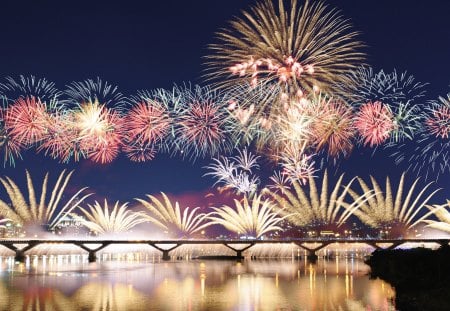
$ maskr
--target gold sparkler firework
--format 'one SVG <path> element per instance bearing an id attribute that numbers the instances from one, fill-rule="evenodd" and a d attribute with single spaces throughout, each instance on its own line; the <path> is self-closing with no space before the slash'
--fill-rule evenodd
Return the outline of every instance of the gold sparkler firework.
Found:
<path id="1" fill-rule="evenodd" d="M 431 185 L 431 182 L 421 189 L 418 195 L 413 199 L 413 195 L 420 178 L 416 179 L 410 188 L 405 198 L 402 198 L 405 178 L 405 173 L 403 173 L 400 179 L 396 194 L 394 199 L 390 179 L 388 176 L 386 179 L 385 191 L 383 191 L 377 181 L 370 175 L 372 187 L 369 187 L 360 177 L 356 177 L 367 199 L 354 213 L 362 222 L 374 228 L 386 226 L 393 226 L 393 230 L 403 234 L 408 230 L 412 228 L 428 217 L 433 212 L 429 212 L 422 216 L 418 217 L 419 212 L 424 209 L 426 204 L 439 189 L 432 191 L 426 198 L 422 199 L 422 197 Z M 361 197 L 354 190 L 350 189 L 349 194 L 355 199 Z M 373 193 L 374 195 L 366 196 Z"/>
<path id="2" fill-rule="evenodd" d="M 233 232 L 258 238 L 272 231 L 283 231 L 283 227 L 279 226 L 285 217 L 281 217 L 281 210 L 275 210 L 271 201 L 267 199 L 263 201 L 262 198 L 262 194 L 254 196 L 251 203 L 245 195 L 242 203 L 235 199 L 235 208 L 226 205 L 220 208 L 212 208 L 215 210 L 208 217 L 212 224 L 218 224 L 222 225 L 227 229 Z"/>
<path id="3" fill-rule="evenodd" d="M 14 222 L 23 225 L 47 225 L 49 229 L 53 228 L 60 222 L 63 217 L 72 211 L 91 194 L 84 194 L 81 198 L 77 198 L 88 188 L 85 187 L 79 190 L 73 195 L 69 199 L 57 213 L 58 207 L 67 185 L 73 173 L 73 170 L 66 175 L 64 169 L 59 176 L 51 192 L 50 200 L 46 203 L 47 195 L 48 173 L 46 174 L 42 184 L 42 190 L 39 202 L 36 199 L 35 190 L 31 176 L 27 170 L 26 172 L 28 195 L 28 202 L 18 186 L 13 180 L 8 177 L 0 178 L 0 181 L 4 187 L 12 204 L 10 205 L 0 199 L 0 215 L 10 219 Z"/>
<path id="4" fill-rule="evenodd" d="M 180 207 L 179 202 L 175 202 L 175 207 L 165 193 L 161 192 L 163 199 L 162 201 L 152 195 L 147 195 L 149 201 L 137 198 L 135 199 L 142 204 L 151 213 L 144 215 L 146 219 L 169 233 L 177 235 L 177 237 L 188 237 L 202 230 L 211 224 L 205 221 L 208 214 L 202 213 L 198 213 L 199 207 L 197 207 L 191 210 L 187 206 L 182 212 Z"/>
<path id="5" fill-rule="evenodd" d="M 358 208 L 362 204 L 367 200 L 365 195 L 361 196 L 355 196 L 353 203 L 347 205 L 344 201 L 345 197 L 349 191 L 353 180 L 346 185 L 342 185 L 344 174 L 341 175 L 335 185 L 330 196 L 328 190 L 328 172 L 325 170 L 322 180 L 322 185 L 319 193 L 315 180 L 313 176 L 309 176 L 307 184 L 309 188 L 308 195 L 297 180 L 291 183 L 295 191 L 286 189 L 280 194 L 275 191 L 268 191 L 268 194 L 273 198 L 284 215 L 290 215 L 286 218 L 296 226 L 332 226 L 338 228 L 343 225 L 346 221 Z M 370 197 L 370 190 L 366 195 Z M 341 186 L 345 187 L 341 191 Z"/>
<path id="6" fill-rule="evenodd" d="M 86 218 L 86 219 L 73 214 L 74 218 L 90 230 L 98 234 L 111 234 L 125 232 L 129 231 L 138 224 L 146 222 L 146 220 L 143 213 L 135 212 L 132 211 L 127 208 L 128 203 L 120 204 L 116 201 L 112 210 L 109 208 L 107 200 L 105 198 L 103 209 L 99 202 L 95 201 L 94 205 L 88 204 L 89 210 L 80 207 L 81 211 Z"/>

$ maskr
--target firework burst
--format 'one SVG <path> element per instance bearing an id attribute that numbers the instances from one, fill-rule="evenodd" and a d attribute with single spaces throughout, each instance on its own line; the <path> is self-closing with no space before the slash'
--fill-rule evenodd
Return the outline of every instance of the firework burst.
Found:
<path id="1" fill-rule="evenodd" d="M 349 73 L 349 79 L 353 82 L 337 85 L 338 90 L 336 94 L 341 94 L 345 99 L 353 105 L 358 106 L 366 103 L 379 101 L 394 106 L 400 103 L 404 103 L 415 102 L 424 96 L 426 92 L 425 88 L 427 83 L 416 82 L 414 77 L 406 72 L 398 73 L 395 70 L 391 73 L 386 73 L 382 70 L 376 73 L 374 72 L 373 68 L 363 66 Z"/>
<path id="2" fill-rule="evenodd" d="M 11 77 L 6 77 L 6 81 L 0 84 L 0 97 L 1 97 L 9 102 L 11 101 L 13 102 L 20 98 L 34 97 L 42 102 L 48 102 L 56 101 L 62 96 L 62 92 L 58 90 L 53 82 L 51 82 L 44 78 L 37 78 L 34 76 L 25 76 L 21 75 L 17 80 Z"/>
<path id="3" fill-rule="evenodd" d="M 362 105 L 355 118 L 354 124 L 359 133 L 362 138 L 364 145 L 369 145 L 372 147 L 380 145 L 388 140 L 392 132 L 395 128 L 394 117 L 389 107 L 381 102 L 369 102 L 369 103 Z"/>
<path id="4" fill-rule="evenodd" d="M 449 156 L 450 148 L 450 141 L 449 137 L 450 125 L 450 94 L 445 98 L 440 96 L 439 101 L 432 101 L 425 111 L 424 120 L 424 125 L 418 134 L 417 139 L 413 142 L 400 144 L 392 155 L 397 163 L 407 162 L 408 168 L 422 175 L 426 178 L 438 179 L 441 173 L 450 172 L 450 160 Z"/>
<path id="5" fill-rule="evenodd" d="M 242 18 L 238 18 L 231 22 L 231 27 L 218 33 L 218 43 L 210 45 L 213 55 L 208 56 L 208 78 L 222 78 L 224 82 L 218 82 L 219 87 L 227 87 L 244 82 L 249 82 L 254 85 L 259 82 L 268 83 L 281 83 L 289 94 L 294 94 L 303 90 L 310 92 L 318 88 L 327 91 L 332 91 L 332 85 L 338 81 L 344 83 L 350 82 L 346 74 L 358 66 L 365 55 L 358 51 L 362 44 L 357 39 L 357 33 L 351 30 L 350 24 L 334 9 L 329 10 L 322 2 L 313 2 L 306 1 L 302 6 L 295 0 L 290 1 L 288 7 L 280 0 L 277 7 L 271 1 L 267 0 L 255 5 L 250 12 L 244 12 Z"/>
<path id="6" fill-rule="evenodd" d="M 246 149 L 240 150 L 238 152 L 238 156 L 232 157 L 226 157 L 222 156 L 218 158 L 213 159 L 213 163 L 204 168 L 211 170 L 203 176 L 211 176 L 216 179 L 214 185 L 219 184 L 225 187 L 225 189 L 231 189 L 235 191 L 239 194 L 242 193 L 248 195 L 252 195 L 257 189 L 261 179 L 254 173 L 254 169 L 260 168 L 258 162 L 259 156 L 255 156 Z"/>
<path id="7" fill-rule="evenodd" d="M 73 214 L 71 215 L 84 226 L 96 234 L 114 234 L 127 232 L 137 225 L 146 222 L 146 220 L 143 213 L 130 211 L 127 207 L 128 203 L 121 204 L 117 201 L 112 208 L 110 208 L 106 199 L 105 199 L 103 207 L 96 200 L 94 205 L 88 204 L 89 210 L 79 207 L 80 210 L 86 218 L 81 217 Z"/>
<path id="8" fill-rule="evenodd" d="M 41 194 L 39 202 L 36 199 L 34 186 L 30 174 L 26 170 L 27 186 L 29 198 L 27 202 L 23 194 L 15 182 L 8 177 L 0 178 L 0 181 L 4 187 L 11 201 L 10 205 L 0 199 L 0 215 L 11 220 L 16 223 L 23 225 L 29 225 L 46 226 L 50 229 L 54 228 L 61 220 L 64 216 L 69 214 L 74 209 L 90 195 L 82 193 L 88 188 L 83 188 L 79 190 L 59 209 L 58 206 L 73 172 L 73 171 L 65 175 L 65 169 L 59 176 L 51 192 L 50 200 L 46 203 L 47 195 L 48 173 L 46 174 L 41 187 Z M 83 194 L 81 199 L 77 198 Z"/>
<path id="9" fill-rule="evenodd" d="M 6 110 L 4 118 L 5 129 L 13 139 L 21 144 L 28 146 L 39 142 L 44 138 L 49 126 L 49 121 L 50 117 L 47 111 L 47 106 L 38 99 L 34 97 L 26 98 L 19 98 L 10 106 Z"/>
<path id="10" fill-rule="evenodd" d="M 223 225 L 227 229 L 235 233 L 257 238 L 259 238 L 268 233 L 274 231 L 283 231 L 282 227 L 279 226 L 285 217 L 280 216 L 280 211 L 275 210 L 271 202 L 267 199 L 263 201 L 261 195 L 256 195 L 250 203 L 246 195 L 242 202 L 235 200 L 235 208 L 226 205 L 220 208 L 213 208 L 214 210 L 209 217 L 210 223 Z"/>
<path id="11" fill-rule="evenodd" d="M 163 200 L 162 202 L 154 196 L 150 195 L 147 195 L 149 201 L 137 198 L 136 200 L 142 204 L 151 214 L 146 214 L 145 216 L 147 220 L 156 225 L 170 234 L 174 235 L 178 238 L 189 237 L 210 225 L 206 220 L 207 214 L 199 212 L 200 207 L 197 207 L 191 210 L 188 206 L 182 211 L 178 202 L 175 202 L 175 207 L 165 193 L 161 193 Z"/>
<path id="12" fill-rule="evenodd" d="M 108 83 L 107 81 L 102 81 L 98 76 L 96 80 L 90 79 L 78 82 L 73 82 L 69 85 L 65 86 L 67 87 L 64 93 L 67 97 L 67 100 L 70 105 L 77 105 L 88 102 L 96 102 L 96 101 L 109 108 L 114 108 L 120 110 L 124 109 L 127 103 L 126 98 L 123 94 L 118 91 L 118 87 Z"/>
<path id="13" fill-rule="evenodd" d="M 213 156 L 225 151 L 229 151 L 231 148 L 228 132 L 229 115 L 224 106 L 225 100 L 220 94 L 207 88 L 203 88 L 196 86 L 192 89 L 187 87 L 181 88 L 177 86 L 176 90 L 182 98 L 183 107 L 176 119 L 175 135 L 176 139 L 175 143 L 181 150 L 183 156 L 193 158 L 200 157 Z"/>
<path id="14" fill-rule="evenodd" d="M 326 149 L 328 155 L 333 158 L 337 158 L 341 155 L 348 156 L 351 152 L 353 148 L 353 140 L 355 133 L 353 123 L 353 113 L 351 107 L 339 101 L 331 99 L 327 100 L 320 95 L 318 98 L 309 109 L 314 111 L 313 117 L 314 121 L 311 126 L 312 138 L 312 142 L 316 149 L 316 151 L 324 150 Z"/>

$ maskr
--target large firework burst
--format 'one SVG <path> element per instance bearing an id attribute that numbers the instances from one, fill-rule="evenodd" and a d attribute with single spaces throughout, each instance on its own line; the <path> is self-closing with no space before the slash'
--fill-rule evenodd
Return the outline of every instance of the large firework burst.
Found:
<path id="1" fill-rule="evenodd" d="M 45 226 L 49 229 L 53 229 L 60 222 L 62 218 L 73 210 L 91 194 L 83 194 L 86 187 L 79 190 L 67 200 L 63 206 L 59 209 L 59 204 L 70 179 L 73 173 L 73 171 L 65 175 L 64 169 L 59 176 L 51 192 L 50 200 L 46 202 L 47 196 L 48 173 L 46 174 L 42 184 L 39 202 L 36 200 L 35 191 L 31 176 L 27 170 L 26 172 L 28 195 L 28 203 L 20 189 L 16 183 L 8 177 L 0 178 L 0 181 L 4 187 L 10 199 L 10 205 L 0 199 L 0 215 L 10 219 L 15 223 L 27 226 L 29 225 L 36 226 Z M 80 194 L 83 197 L 79 198 Z"/>
<path id="2" fill-rule="evenodd" d="M 226 99 L 219 93 L 208 88 L 203 88 L 199 86 L 189 87 L 175 87 L 175 91 L 180 95 L 182 106 L 176 118 L 175 137 L 175 144 L 183 156 L 191 158 L 211 156 L 217 155 L 223 151 L 229 151 L 232 146 L 229 136 L 229 114 L 226 109 Z"/>
<path id="3" fill-rule="evenodd" d="M 121 204 L 117 201 L 111 209 L 106 199 L 105 198 L 103 206 L 97 201 L 92 205 L 88 204 L 89 210 L 82 207 L 79 208 L 86 218 L 85 218 L 72 214 L 72 216 L 84 226 L 96 234 L 113 234 L 127 232 L 137 225 L 146 222 L 146 220 L 143 213 L 135 212 L 129 210 L 126 203 Z"/>
<path id="4" fill-rule="evenodd" d="M 362 222 L 374 228 L 380 228 L 391 227 L 394 234 L 405 235 L 407 231 L 415 226 L 428 217 L 430 213 L 420 216 L 420 212 L 425 209 L 425 206 L 432 197 L 439 189 L 433 191 L 424 198 L 422 198 L 432 183 L 429 183 L 421 189 L 419 193 L 413 197 L 415 189 L 419 181 L 418 177 L 409 188 L 407 195 L 403 199 L 403 191 L 405 179 L 405 173 L 403 173 L 400 179 L 396 194 L 394 200 L 391 184 L 389 177 L 386 178 L 385 192 L 383 191 L 377 181 L 371 176 L 372 187 L 369 187 L 361 178 L 357 178 L 364 195 L 368 198 L 354 213 Z M 355 200 L 362 197 L 350 188 L 349 193 Z"/>
<path id="5" fill-rule="evenodd" d="M 338 81 L 344 83 L 350 82 L 346 74 L 357 67 L 365 55 L 359 51 L 362 44 L 357 39 L 357 32 L 352 31 L 350 25 L 347 20 L 343 18 L 337 10 L 328 8 L 323 2 L 313 2 L 307 1 L 301 6 L 296 0 L 289 1 L 289 5 L 285 8 L 285 1 L 279 0 L 277 6 L 270 0 L 266 0 L 257 4 L 248 12 L 243 13 L 244 17 L 233 20 L 229 28 L 218 33 L 218 43 L 210 45 L 213 55 L 208 56 L 209 71 L 207 75 L 210 78 L 223 78 L 222 82 L 217 83 L 222 87 L 228 87 L 234 84 L 251 81 L 254 85 L 260 81 L 267 83 L 273 82 L 283 84 L 289 94 L 294 94 L 298 91 L 311 91 L 317 87 L 326 91 L 332 91 L 334 83 Z"/>
<path id="6" fill-rule="evenodd" d="M 210 225 L 206 220 L 207 214 L 199 212 L 200 207 L 197 207 L 191 210 L 188 206 L 182 211 L 180 207 L 179 202 L 175 202 L 175 207 L 165 193 L 161 193 L 163 201 L 151 195 L 147 195 L 149 201 L 137 198 L 136 200 L 142 204 L 151 213 L 144 215 L 146 219 L 164 230 L 171 235 L 174 235 L 178 238 L 189 237 Z"/>
<path id="7" fill-rule="evenodd" d="M 268 199 L 264 200 L 262 198 L 262 194 L 255 196 L 254 196 L 250 203 L 249 200 L 245 195 L 242 202 L 238 200 L 234 200 L 235 204 L 235 208 L 226 205 L 220 208 L 212 208 L 215 210 L 209 215 L 210 224 L 218 224 L 222 225 L 227 229 L 235 233 L 258 238 L 272 231 L 284 231 L 280 224 L 285 219 L 281 215 L 281 211 L 275 209 L 273 205 Z"/>
<path id="8" fill-rule="evenodd" d="M 325 169 L 322 179 L 322 184 L 319 195 L 315 180 L 312 176 L 309 177 L 308 186 L 308 195 L 299 182 L 294 181 L 291 185 L 294 191 L 286 189 L 280 193 L 273 191 L 268 192 L 271 197 L 276 201 L 277 207 L 281 209 L 283 215 L 288 215 L 288 220 L 296 226 L 335 229 L 345 224 L 346 221 L 360 205 L 364 203 L 365 196 L 355 197 L 353 204 L 347 204 L 343 201 L 348 192 L 352 181 L 346 185 L 342 185 L 344 174 L 340 176 L 329 196 L 328 183 L 328 174 Z"/>

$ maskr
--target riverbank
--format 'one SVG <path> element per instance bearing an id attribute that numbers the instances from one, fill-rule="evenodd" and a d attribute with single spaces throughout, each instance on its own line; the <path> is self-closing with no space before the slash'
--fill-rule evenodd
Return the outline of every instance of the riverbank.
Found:
<path id="1" fill-rule="evenodd" d="M 371 268 L 371 277 L 383 279 L 391 284 L 396 289 L 396 306 L 398 310 L 405 310 L 409 311 L 420 310 L 450 310 L 450 246 L 445 246 L 435 250 L 423 248 L 418 248 L 406 250 L 377 250 L 365 261 Z"/>

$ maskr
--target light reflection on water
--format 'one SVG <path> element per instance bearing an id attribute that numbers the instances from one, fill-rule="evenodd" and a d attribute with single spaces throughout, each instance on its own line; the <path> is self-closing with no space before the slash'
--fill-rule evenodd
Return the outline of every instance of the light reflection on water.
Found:
<path id="1" fill-rule="evenodd" d="M 370 280 L 367 274 L 369 269 L 360 259 L 346 258 L 337 258 L 329 261 L 319 260 L 315 265 L 303 260 L 246 260 L 241 263 L 230 261 L 174 261 L 170 262 L 148 261 L 104 261 L 88 264 L 83 256 L 76 255 L 40 257 L 28 257 L 24 264 L 16 264 L 12 257 L 0 257 L 0 310 L 178 310 L 395 310 L 393 303 L 396 294 L 390 285 L 380 280 Z"/>

